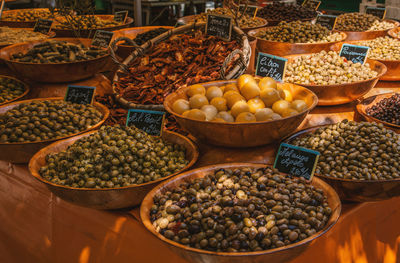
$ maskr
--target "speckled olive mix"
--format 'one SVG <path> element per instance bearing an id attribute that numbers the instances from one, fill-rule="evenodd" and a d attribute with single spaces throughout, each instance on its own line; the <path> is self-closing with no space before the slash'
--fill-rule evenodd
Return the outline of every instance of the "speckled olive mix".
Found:
<path id="1" fill-rule="evenodd" d="M 38 19 L 48 19 L 52 17 L 53 16 L 49 10 L 37 9 L 39 10 L 31 9 L 27 9 L 25 10 L 13 10 L 13 12 L 4 12 L 2 16 L 1 20 L 8 21 L 29 22 L 34 22 Z"/>
<path id="2" fill-rule="evenodd" d="M 398 39 L 394 39 L 390 37 L 381 37 L 371 40 L 357 42 L 357 45 L 367 46 L 370 47 L 369 54 L 368 52 L 368 57 L 372 59 L 383 60 L 400 60 L 400 42 Z"/>
<path id="3" fill-rule="evenodd" d="M 331 211 L 323 190 L 312 186 L 305 182 L 303 178 L 293 178 L 287 175 L 283 175 L 270 168 L 258 169 L 242 168 L 233 170 L 221 169 L 210 175 L 184 183 L 172 189 L 168 189 L 162 194 L 155 195 L 154 204 L 151 208 L 150 213 L 151 220 L 156 230 L 167 238 L 185 245 L 200 249 L 215 251 L 232 252 L 260 251 L 280 247 L 301 241 L 323 229 L 330 217 Z"/>
<path id="4" fill-rule="evenodd" d="M 39 170 L 40 175 L 45 179 L 56 184 L 82 188 L 114 188 L 144 183 L 156 180 L 174 173 L 184 168 L 188 162 L 185 158 L 185 150 L 183 146 L 167 142 L 160 138 L 151 136 L 136 128 L 116 125 L 117 126 L 103 126 L 95 133 L 80 139 L 75 142 L 64 151 L 54 154 L 50 154 L 46 156 L 47 165 L 43 167 Z"/>
<path id="5" fill-rule="evenodd" d="M 394 28 L 395 24 L 390 22 L 382 21 L 377 17 L 370 14 L 352 13 L 346 13 L 339 16 L 338 17 L 335 27 L 335 30 L 346 31 L 356 31 L 360 32 L 365 31 L 370 31 L 385 30 L 389 29 Z"/>
<path id="6" fill-rule="evenodd" d="M 345 120 L 339 123 L 320 128 L 313 133 L 306 135 L 305 137 L 297 138 L 290 143 L 303 147 L 319 151 L 321 153 L 315 173 L 327 176 L 355 180 L 375 180 L 400 179 L 400 136 L 391 130 L 384 128 L 383 124 L 379 124 L 366 122 L 357 123 L 357 122 Z"/>
<path id="7" fill-rule="evenodd" d="M 6 78 L 0 77 L 0 103 L 4 103 L 8 101 L 12 100 L 22 95 L 25 91 L 25 86 L 20 82 L 10 78 Z"/>
<path id="8" fill-rule="evenodd" d="M 162 28 L 158 28 L 142 33 L 138 34 L 133 40 L 138 46 L 142 45 L 146 42 L 164 33 L 170 29 Z"/>
<path id="9" fill-rule="evenodd" d="M 34 101 L 21 104 L 14 108 L 9 110 L 3 114 L 0 114 L 0 142 L 4 143 L 27 142 L 41 141 L 63 137 L 86 130 L 101 121 L 102 117 L 102 113 L 91 105 L 76 104 L 59 100 L 45 100 L 43 101 Z"/>
<path id="10" fill-rule="evenodd" d="M 400 125 L 400 94 L 395 94 L 389 98 L 385 98 L 380 101 L 374 105 L 366 109 L 366 113 L 371 116 L 382 121 L 383 121 L 397 125 Z"/>
<path id="11" fill-rule="evenodd" d="M 267 20 L 280 21 L 292 21 L 299 20 L 316 18 L 318 13 L 314 10 L 301 6 L 297 5 L 280 3 L 275 1 L 273 4 L 269 4 L 257 12 L 257 16 L 263 18 Z"/>
<path id="12" fill-rule="evenodd" d="M 330 51 L 329 52 L 323 51 L 322 52 L 298 57 L 292 62 L 288 63 L 284 78 L 286 82 L 303 84 L 328 85 L 341 84 L 367 80 L 375 77 L 379 74 L 370 68 L 369 63 L 362 64 L 349 61 L 342 57 L 340 57 L 338 52 Z"/>
<path id="13" fill-rule="evenodd" d="M 11 60 L 19 62 L 38 63 L 38 64 L 45 63 L 65 63 L 81 61 L 93 59 L 103 56 L 107 54 L 107 50 L 94 47 L 86 47 L 82 44 L 76 44 L 63 41 L 54 40 L 50 40 L 36 45 L 25 53 L 20 53 L 12 54 L 10 57 Z"/>
<path id="14" fill-rule="evenodd" d="M 39 32 L 33 32 L 33 30 L 24 29 L 18 28 L 0 27 L 0 45 L 8 45 L 25 42 L 32 41 L 42 40 L 47 38 L 50 37 L 46 35 Z"/>
<path id="15" fill-rule="evenodd" d="M 74 16 L 74 18 L 69 18 L 67 21 L 66 18 L 61 17 L 57 17 L 57 23 L 54 24 L 54 28 L 59 29 L 64 29 L 69 30 L 76 29 L 80 30 L 97 29 L 102 28 L 113 27 L 124 24 L 122 22 L 118 22 L 112 19 L 104 19 L 97 16 L 91 15 L 88 15 L 84 16 Z"/>
<path id="16" fill-rule="evenodd" d="M 239 19 L 238 23 L 240 28 L 245 28 L 262 26 L 266 22 L 258 18 L 253 18 L 246 14 L 245 14 Z M 234 14 L 230 9 L 226 8 L 215 8 L 217 9 L 209 10 L 205 13 L 199 14 L 201 15 L 196 16 L 197 21 L 206 21 L 207 17 L 207 14 L 210 14 L 225 15 L 234 17 Z"/>
<path id="17" fill-rule="evenodd" d="M 330 31 L 325 27 L 321 25 L 317 24 L 313 24 L 309 22 L 295 21 L 291 22 L 282 22 L 277 26 L 264 29 L 257 32 L 256 37 L 267 40 L 280 42 L 299 43 L 331 42 L 339 41 L 343 40 L 343 36 L 339 33 Z"/>

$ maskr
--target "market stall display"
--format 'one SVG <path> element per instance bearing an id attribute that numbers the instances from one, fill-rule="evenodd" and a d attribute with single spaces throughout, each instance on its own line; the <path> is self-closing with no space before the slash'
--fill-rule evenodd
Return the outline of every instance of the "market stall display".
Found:
<path id="1" fill-rule="evenodd" d="M 20 99 L 26 96 L 29 92 L 29 86 L 23 82 L 15 78 L 7 76 L 4 76 L 0 75 L 0 106 L 4 104 L 12 102 Z"/>

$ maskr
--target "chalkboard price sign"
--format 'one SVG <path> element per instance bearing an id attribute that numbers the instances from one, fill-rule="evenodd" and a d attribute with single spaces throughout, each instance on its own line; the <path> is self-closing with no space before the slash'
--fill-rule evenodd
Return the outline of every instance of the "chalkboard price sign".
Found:
<path id="1" fill-rule="evenodd" d="M 135 109 L 129 109 L 127 119 L 126 126 L 131 126 L 133 125 L 151 135 L 157 136 L 161 136 L 164 125 L 165 113 L 166 112 Z"/>
<path id="2" fill-rule="evenodd" d="M 366 13 L 369 14 L 373 15 L 381 19 L 384 19 L 386 14 L 386 8 L 377 7 L 367 6 L 365 10 Z"/>
<path id="3" fill-rule="evenodd" d="M 118 22 L 125 23 L 126 19 L 128 15 L 128 11 L 126 10 L 122 11 L 119 11 L 114 13 L 114 21 Z"/>
<path id="4" fill-rule="evenodd" d="M 344 57 L 348 60 L 353 62 L 354 63 L 359 63 L 364 64 L 366 60 L 369 51 L 369 47 L 364 46 L 360 46 L 348 44 L 343 44 L 340 53 L 340 57 Z"/>
<path id="5" fill-rule="evenodd" d="M 289 61 L 285 58 L 284 58 L 268 54 L 260 52 L 259 51 L 256 69 L 256 75 L 264 77 L 270 77 L 279 82 L 283 80 L 287 61 Z"/>
<path id="6" fill-rule="evenodd" d="M 101 30 L 97 30 L 92 40 L 91 45 L 94 46 L 102 48 L 108 48 L 113 37 L 114 33 L 112 32 Z"/>
<path id="7" fill-rule="evenodd" d="M 280 172 L 288 174 L 299 177 L 303 177 L 309 181 L 311 181 L 314 174 L 320 153 L 319 152 L 304 148 L 284 143 L 282 143 L 279 148 L 279 150 L 275 160 L 274 167 L 280 171 Z"/>
<path id="8" fill-rule="evenodd" d="M 248 5 L 246 9 L 246 11 L 245 9 L 245 5 L 240 5 L 239 9 L 240 13 L 243 13 L 244 11 L 247 12 L 245 13 L 251 17 L 255 18 L 258 10 L 258 7 L 253 5 Z"/>
<path id="9" fill-rule="evenodd" d="M 65 96 L 65 101 L 68 101 L 73 103 L 86 104 L 91 104 L 93 100 L 95 92 L 95 87 L 85 86 L 81 86 L 69 85 Z"/>
<path id="10" fill-rule="evenodd" d="M 39 32 L 43 34 L 48 34 L 50 32 L 53 22 L 52 20 L 44 19 L 38 19 L 34 27 L 33 31 L 35 32 Z"/>
<path id="11" fill-rule="evenodd" d="M 316 23 L 321 25 L 329 29 L 329 30 L 333 30 L 333 29 L 335 26 L 337 18 L 337 16 L 329 15 L 318 15 L 316 21 Z"/>
<path id="12" fill-rule="evenodd" d="M 302 5 L 304 7 L 311 8 L 309 9 L 317 10 L 321 3 L 321 1 L 311 0 L 305 0 Z"/>
<path id="13" fill-rule="evenodd" d="M 220 15 L 216 15 L 208 14 L 207 17 L 206 30 L 206 34 L 218 37 L 226 41 L 230 41 L 231 37 L 232 29 L 232 17 L 228 16 Z"/>

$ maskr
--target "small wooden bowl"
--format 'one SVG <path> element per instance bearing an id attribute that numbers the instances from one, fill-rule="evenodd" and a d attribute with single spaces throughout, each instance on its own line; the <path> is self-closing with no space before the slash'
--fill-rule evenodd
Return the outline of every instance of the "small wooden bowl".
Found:
<path id="1" fill-rule="evenodd" d="M 333 42 L 309 43 L 289 43 L 283 42 L 271 41 L 256 37 L 256 34 L 261 31 L 266 29 L 257 29 L 249 32 L 249 35 L 257 38 L 257 50 L 260 52 L 266 53 L 278 56 L 283 56 L 295 54 L 316 53 L 324 50 L 329 51 L 332 46 L 338 43 L 340 43 L 346 40 L 347 36 L 345 33 L 340 33 L 342 36 L 342 40 Z"/>
<path id="2" fill-rule="evenodd" d="M 347 34 L 347 41 L 362 40 L 367 40 L 374 39 L 380 37 L 386 36 L 391 29 L 386 29 L 388 30 L 368 31 L 340 31 Z M 396 21 L 392 20 L 385 20 L 386 22 L 390 22 L 395 24 L 394 28 L 395 28 L 399 27 L 400 23 Z"/>
<path id="3" fill-rule="evenodd" d="M 50 182 L 41 177 L 38 170 L 46 164 L 45 157 L 49 154 L 57 153 L 62 151 L 79 139 L 91 135 L 97 131 L 94 131 L 79 135 L 72 138 L 54 143 L 43 149 L 34 155 L 29 163 L 29 169 L 32 175 L 47 186 L 51 192 L 62 199 L 75 204 L 87 207 L 99 209 L 117 209 L 131 207 L 139 205 L 148 192 L 161 182 L 166 180 L 190 168 L 197 161 L 199 153 L 197 147 L 194 143 L 184 136 L 176 133 L 164 130 L 162 134 L 163 139 L 170 142 L 182 145 L 186 148 L 186 157 L 189 161 L 188 165 L 178 172 L 157 180 L 142 184 L 110 189 L 106 188 L 102 189 L 82 188 L 77 188 L 59 185 Z"/>
<path id="4" fill-rule="evenodd" d="M 81 134 L 95 129 L 99 128 L 109 116 L 109 112 L 108 108 L 101 104 L 94 101 L 93 105 L 104 115 L 101 121 L 90 128 L 90 129 L 73 134 L 63 137 L 41 141 L 34 142 L 10 143 L 0 143 L 0 160 L 7 161 L 13 163 L 28 163 L 32 156 L 41 149 L 52 143 L 56 141 L 61 140 Z M 63 97 L 56 97 L 54 98 L 43 98 L 27 100 L 10 103 L 0 107 L 0 114 L 3 114 L 8 111 L 18 106 L 23 103 L 26 103 L 34 101 L 55 100 L 63 100 Z"/>
<path id="5" fill-rule="evenodd" d="M 105 69 L 110 60 L 109 54 L 94 59 L 76 62 L 60 63 L 52 63 L 44 64 L 25 62 L 18 62 L 10 59 L 11 55 L 15 54 L 19 52 L 25 53 L 34 46 L 39 43 L 46 41 L 45 39 L 40 41 L 35 41 L 11 45 L 0 50 L 0 58 L 2 58 L 8 67 L 22 77 L 30 79 L 34 81 L 41 82 L 51 83 L 72 82 L 88 78 Z M 55 40 L 65 41 L 76 44 L 81 43 L 86 46 L 90 46 L 92 39 L 68 38 L 56 38 Z"/>
<path id="6" fill-rule="evenodd" d="M 16 101 L 21 99 L 26 96 L 29 92 L 30 90 L 29 86 L 25 83 L 15 78 L 10 76 L 0 75 L 0 79 L 7 78 L 7 79 L 11 79 L 22 84 L 24 87 L 25 91 L 19 96 L 11 100 L 6 101 L 2 103 L 0 103 L 0 106 Z"/>
<path id="7" fill-rule="evenodd" d="M 388 31 L 388 35 L 393 38 L 399 39 L 400 41 L 400 35 L 396 35 L 399 34 L 400 31 L 400 27 L 395 27 L 397 28 L 394 28 Z"/>
<path id="8" fill-rule="evenodd" d="M 369 92 L 376 84 L 381 77 L 386 73 L 387 67 L 382 63 L 374 60 L 366 59 L 372 69 L 378 72 L 378 75 L 374 78 L 366 80 L 343 84 L 327 85 L 300 84 L 314 92 L 318 97 L 318 105 L 327 106 L 334 105 L 338 105 L 348 103 L 358 99 Z M 284 56 L 288 59 L 288 63 L 289 63 L 299 56 L 308 55 L 309 54 L 296 55 Z"/>
<path id="9" fill-rule="evenodd" d="M 237 147 L 241 148 L 258 146 L 277 142 L 294 131 L 301 123 L 309 112 L 317 105 L 318 101 L 317 96 L 311 91 L 303 87 L 292 84 L 284 86 L 292 93 L 293 97 L 305 100 L 308 107 L 305 111 L 293 116 L 284 118 L 278 120 L 246 123 L 226 123 L 196 120 L 190 119 L 177 114 L 172 109 L 173 103 L 178 99 L 187 99 L 186 91 L 190 87 L 183 87 L 167 96 L 164 101 L 164 106 L 167 111 L 175 117 L 180 126 L 189 131 L 195 137 L 203 142 L 219 146 L 232 147 Z M 230 83 L 236 83 L 236 80 L 218 81 L 202 83 L 204 87 L 224 85 Z"/>
<path id="10" fill-rule="evenodd" d="M 303 253 L 307 248 L 311 244 L 330 229 L 338 220 L 341 210 L 341 203 L 337 194 L 330 186 L 319 179 L 314 177 L 311 184 L 316 187 L 323 189 L 327 197 L 328 203 L 332 210 L 332 214 L 326 225 L 322 230 L 311 236 L 301 241 L 290 245 L 268 250 L 253 252 L 240 252 L 236 253 L 222 252 L 215 252 L 198 249 L 183 245 L 166 238 L 156 231 L 150 219 L 150 209 L 154 203 L 153 199 L 156 194 L 164 193 L 166 191 L 183 183 L 197 178 L 201 178 L 221 168 L 228 169 L 233 169 L 243 167 L 262 168 L 267 166 L 261 164 L 239 163 L 232 163 L 228 164 L 222 164 L 204 167 L 186 172 L 159 185 L 146 195 L 140 209 L 140 216 L 145 227 L 154 235 L 165 243 L 176 253 L 190 262 L 209 263 L 239 263 L 244 262 L 248 263 L 275 262 L 287 262 Z"/>
<path id="11" fill-rule="evenodd" d="M 5 20 L 1 19 L 0 22 L 0 26 L 6 26 L 12 28 L 33 28 L 35 25 L 37 21 L 19 21 Z M 21 9 L 9 10 L 3 11 L 3 17 L 4 15 L 5 14 L 14 13 L 22 11 L 34 10 L 37 11 L 49 11 L 49 9 L 47 8 L 37 8 L 33 9 Z"/>
<path id="12" fill-rule="evenodd" d="M 94 35 L 97 30 L 113 31 L 121 29 L 127 27 L 131 24 L 133 23 L 133 19 L 131 17 L 127 17 L 127 18 L 124 24 L 109 27 L 99 28 L 94 29 L 90 30 L 84 29 L 86 30 L 80 30 L 80 38 L 93 38 Z M 67 29 L 61 29 L 56 27 L 59 22 L 55 21 L 52 27 L 52 30 L 56 33 L 57 37 L 65 37 L 72 38 L 76 37 L 73 30 Z M 112 20 L 114 19 L 114 15 L 94 15 L 97 17 L 101 19 L 108 20 Z"/>
<path id="13" fill-rule="evenodd" d="M 315 175 L 323 180 L 333 187 L 338 194 L 341 200 L 344 200 L 358 202 L 363 202 L 378 201 L 388 199 L 395 197 L 400 196 L 400 179 L 384 180 L 364 180 L 366 181 L 345 179 L 331 177 L 319 174 Z M 303 137 L 310 133 L 314 132 L 319 128 L 328 126 L 330 125 L 323 125 L 302 130 L 291 135 L 284 139 L 285 142 L 290 143 L 297 137 Z"/>

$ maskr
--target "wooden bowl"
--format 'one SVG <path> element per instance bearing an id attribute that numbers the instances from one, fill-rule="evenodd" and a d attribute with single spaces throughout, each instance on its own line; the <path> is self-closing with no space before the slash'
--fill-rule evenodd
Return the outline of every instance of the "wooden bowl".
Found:
<path id="1" fill-rule="evenodd" d="M 319 174 L 315 175 L 323 180 L 333 187 L 340 197 L 341 200 L 344 200 L 358 202 L 363 202 L 378 201 L 388 199 L 395 197 L 400 196 L 400 179 L 384 180 L 364 180 L 366 181 L 345 179 L 331 177 Z M 302 130 L 291 135 L 284 140 L 285 142 L 290 143 L 297 137 L 302 137 L 310 133 L 315 132 L 319 128 L 328 126 L 330 125 L 323 125 Z"/>
<path id="2" fill-rule="evenodd" d="M 30 79 L 34 81 L 41 82 L 51 83 L 72 82 L 88 78 L 105 69 L 110 60 L 109 54 L 94 59 L 76 62 L 60 63 L 52 63 L 44 64 L 21 62 L 10 60 L 11 55 L 20 52 L 25 53 L 35 45 L 44 42 L 45 40 L 40 41 L 35 41 L 11 45 L 0 50 L 0 58 L 2 58 L 8 67 L 22 77 Z M 56 38 L 55 40 L 65 41 L 76 44 L 81 43 L 86 46 L 90 46 L 92 39 L 68 38 Z"/>
<path id="3" fill-rule="evenodd" d="M 397 28 L 394 28 L 388 31 L 388 35 L 393 38 L 399 39 L 400 41 L 400 34 L 398 37 L 397 33 L 398 35 L 400 31 L 400 27 L 395 27 Z"/>
<path id="4" fill-rule="evenodd" d="M 114 39 L 116 39 L 120 37 L 127 37 L 131 39 L 135 38 L 138 34 L 139 34 L 159 28 L 171 29 L 174 27 L 170 26 L 146 26 L 144 27 L 137 27 L 121 29 L 116 31 L 114 31 Z M 122 58 L 124 59 L 130 55 L 133 52 L 134 48 L 133 46 L 125 45 L 121 44 L 117 44 L 118 49 L 117 50 L 116 54 Z"/>
<path id="5" fill-rule="evenodd" d="M 127 17 L 125 23 L 120 25 L 108 27 L 92 29 L 93 30 L 80 30 L 80 36 L 78 37 L 85 38 L 93 38 L 94 35 L 97 29 L 98 30 L 113 31 L 121 29 L 127 27 L 131 24 L 133 23 L 133 19 L 131 17 Z M 55 21 L 52 27 L 52 30 L 56 33 L 57 37 L 69 37 L 71 38 L 76 37 L 73 30 L 56 28 L 57 24 L 59 24 L 59 23 Z M 106 20 L 112 20 L 114 19 L 114 15 L 94 15 L 97 17 Z"/>
<path id="6" fill-rule="evenodd" d="M 374 39 L 380 37 L 386 36 L 391 29 L 386 29 L 388 30 L 370 31 L 341 31 L 347 34 L 347 41 L 362 40 L 367 40 Z M 400 23 L 396 21 L 392 20 L 385 20 L 386 22 L 390 22 L 395 24 L 395 28 L 399 27 Z"/>
<path id="7" fill-rule="evenodd" d="M 378 74 L 376 77 L 366 80 L 343 84 L 325 85 L 300 84 L 314 92 L 318 97 L 318 105 L 326 106 L 331 105 L 338 105 L 348 103 L 356 100 L 366 94 L 375 86 L 378 81 L 386 72 L 387 68 L 383 63 L 374 60 L 366 59 L 372 69 L 378 72 Z M 296 58 L 303 55 L 292 55 L 284 57 L 288 58 L 288 64 Z"/>
<path id="8" fill-rule="evenodd" d="M 172 106 L 175 101 L 182 98 L 187 99 L 186 92 L 189 87 L 183 87 L 167 96 L 164 101 L 164 106 L 167 111 L 174 116 L 181 127 L 189 131 L 195 137 L 207 143 L 219 146 L 232 147 L 253 147 L 272 143 L 280 140 L 294 131 L 301 123 L 309 112 L 317 105 L 318 101 L 317 96 L 311 91 L 303 87 L 292 84 L 284 86 L 292 93 L 293 97 L 305 100 L 308 106 L 308 109 L 296 115 L 272 121 L 267 121 L 247 123 L 226 123 L 196 120 L 190 119 L 177 114 L 172 110 Z M 228 81 L 216 81 L 201 84 L 205 87 L 224 85 L 230 83 L 236 83 L 236 80 Z"/>
<path id="9" fill-rule="evenodd" d="M 344 33 L 340 33 L 342 36 L 342 40 L 333 42 L 319 43 L 291 43 L 272 41 L 267 40 L 257 37 L 257 50 L 260 52 L 266 53 L 278 56 L 283 56 L 295 54 L 316 53 L 324 50 L 329 51 L 332 46 L 336 44 L 346 40 L 347 35 Z M 251 36 L 256 37 L 256 34 L 261 31 L 266 29 L 257 29 L 249 32 L 248 34 Z"/>
<path id="10" fill-rule="evenodd" d="M 10 76 L 0 75 L 0 79 L 7 78 L 7 79 L 11 79 L 22 84 L 24 87 L 25 91 L 19 96 L 13 99 L 6 101 L 2 103 L 0 103 L 0 106 L 16 101 L 21 99 L 26 96 L 29 92 L 30 90 L 29 86 L 25 83 L 15 78 Z"/>
<path id="11" fill-rule="evenodd" d="M 35 25 L 37 21 L 19 21 L 5 20 L 1 19 L 0 22 L 0 26 L 5 26 L 13 28 L 33 28 Z M 5 14 L 16 13 L 16 12 L 32 10 L 39 11 L 49 11 L 49 9 L 47 8 L 37 8 L 33 9 L 21 9 L 9 10 L 3 11 L 3 17 L 4 15 Z"/>
<path id="12" fill-rule="evenodd" d="M 7 161 L 13 163 L 28 163 L 32 156 L 41 149 L 52 143 L 56 141 L 65 139 L 71 137 L 99 128 L 109 116 L 109 111 L 107 107 L 99 103 L 95 102 L 92 104 L 104 115 L 101 121 L 87 130 L 83 131 L 63 137 L 41 141 L 33 142 L 2 143 L 0 143 L 0 160 Z M 0 107 L 0 114 L 3 114 L 8 111 L 20 105 L 20 104 L 34 101 L 55 100 L 63 100 L 63 97 L 57 97 L 53 98 L 43 98 L 27 100 L 10 103 Z"/>
<path id="13" fill-rule="evenodd" d="M 148 192 L 161 182 L 166 180 L 191 167 L 197 161 L 199 153 L 197 147 L 194 143 L 184 136 L 176 133 L 164 130 L 162 134 L 163 139 L 173 143 L 179 144 L 184 146 L 186 150 L 186 157 L 189 161 L 188 165 L 178 172 L 151 182 L 142 184 L 110 189 L 77 188 L 59 185 L 50 182 L 41 177 L 38 170 L 46 164 L 45 157 L 49 154 L 57 153 L 62 151 L 79 139 L 88 136 L 96 131 L 89 132 L 81 135 L 51 144 L 34 155 L 29 163 L 29 170 L 34 177 L 43 183 L 57 196 L 66 201 L 79 205 L 92 208 L 101 209 L 117 209 L 131 207 L 139 205 Z"/>
<path id="14" fill-rule="evenodd" d="M 239 163 L 233 163 L 229 164 L 222 164 L 204 167 L 186 172 L 159 185 L 152 190 L 144 199 L 140 209 L 140 214 L 143 224 L 151 233 L 164 242 L 176 253 L 190 262 L 209 263 L 239 263 L 243 262 L 250 263 L 272 262 L 276 263 L 281 262 L 287 262 L 303 253 L 307 248 L 311 244 L 330 229 L 338 220 L 341 210 L 341 203 L 339 198 L 335 191 L 328 185 L 321 180 L 314 177 L 311 184 L 316 187 L 323 189 L 327 197 L 328 203 L 332 210 L 332 214 L 326 225 L 322 230 L 311 236 L 301 241 L 290 245 L 268 250 L 253 252 L 240 252 L 236 253 L 222 252 L 215 252 L 193 248 L 173 241 L 166 238 L 156 231 L 150 219 L 150 210 L 153 203 L 153 197 L 157 194 L 163 193 L 169 189 L 176 187 L 182 183 L 197 178 L 201 178 L 221 168 L 232 169 L 243 167 L 262 168 L 267 166 L 261 164 Z"/>

